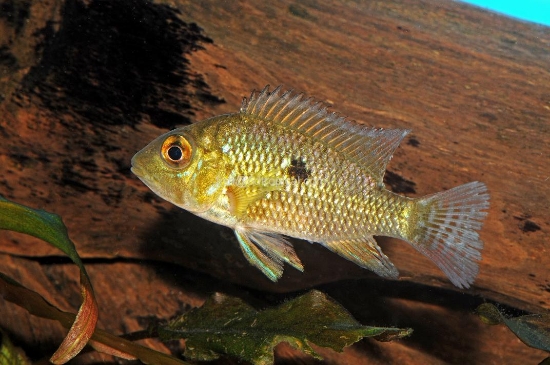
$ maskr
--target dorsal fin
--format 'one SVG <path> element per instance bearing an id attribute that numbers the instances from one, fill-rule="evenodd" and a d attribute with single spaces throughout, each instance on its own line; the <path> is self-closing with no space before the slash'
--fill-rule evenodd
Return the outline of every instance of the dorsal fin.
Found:
<path id="1" fill-rule="evenodd" d="M 318 102 L 314 102 L 311 98 L 304 98 L 303 94 L 295 94 L 291 91 L 287 91 L 281 94 L 280 86 L 269 92 L 269 84 L 259 93 L 253 92 L 248 100 L 244 97 L 240 113 L 246 115 L 252 115 L 267 120 L 271 120 L 305 135 L 322 143 L 333 150 L 343 153 L 346 157 L 369 171 L 373 178 L 381 184 L 386 167 L 396 148 L 410 130 L 397 129 L 389 130 L 367 127 L 346 119 L 336 113 L 327 111 L 325 106 Z"/>

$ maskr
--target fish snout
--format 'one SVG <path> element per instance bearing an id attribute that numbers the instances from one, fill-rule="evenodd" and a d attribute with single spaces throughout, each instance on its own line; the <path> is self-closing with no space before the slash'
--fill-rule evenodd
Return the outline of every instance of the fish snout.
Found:
<path id="1" fill-rule="evenodd" d="M 136 158 L 138 154 L 137 154 L 133 156 L 131 160 L 131 167 L 130 169 L 133 174 L 140 178 L 141 178 L 144 176 L 144 172 L 137 160 L 137 158 Z"/>

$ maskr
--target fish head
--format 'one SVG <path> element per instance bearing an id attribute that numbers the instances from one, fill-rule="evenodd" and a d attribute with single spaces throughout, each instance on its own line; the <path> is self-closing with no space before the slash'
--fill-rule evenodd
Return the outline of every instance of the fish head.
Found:
<path id="1" fill-rule="evenodd" d="M 211 184 L 222 185 L 216 181 L 205 181 L 204 175 L 218 166 L 205 166 L 204 160 L 205 152 L 200 139 L 192 125 L 173 130 L 156 138 L 145 147 L 134 155 L 131 161 L 131 171 L 158 196 L 184 209 L 194 213 L 202 212 L 210 208 L 217 198 L 215 193 L 219 190 L 206 185 Z"/>

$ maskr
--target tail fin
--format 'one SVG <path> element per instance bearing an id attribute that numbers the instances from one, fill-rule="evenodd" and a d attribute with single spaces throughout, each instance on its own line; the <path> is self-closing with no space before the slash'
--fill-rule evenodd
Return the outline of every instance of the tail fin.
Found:
<path id="1" fill-rule="evenodd" d="M 478 273 L 478 262 L 481 258 L 482 243 L 476 230 L 482 229 L 483 220 L 488 213 L 483 211 L 489 208 L 489 196 L 485 184 L 478 182 L 472 182 L 452 189 L 419 199 L 417 203 L 417 225 L 411 238 L 413 246 L 419 251 L 429 258 L 446 274 L 453 284 L 461 288 L 468 288 L 474 281 Z"/>

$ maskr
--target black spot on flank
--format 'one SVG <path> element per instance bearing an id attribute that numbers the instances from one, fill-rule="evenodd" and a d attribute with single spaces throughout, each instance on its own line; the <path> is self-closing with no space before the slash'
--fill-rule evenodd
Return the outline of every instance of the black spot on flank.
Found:
<path id="1" fill-rule="evenodd" d="M 287 170 L 288 175 L 292 177 L 301 182 L 306 181 L 308 177 L 309 177 L 311 172 L 310 170 L 306 168 L 306 164 L 301 157 L 297 157 L 299 158 L 293 158 L 291 161 L 291 166 L 288 167 Z"/>

